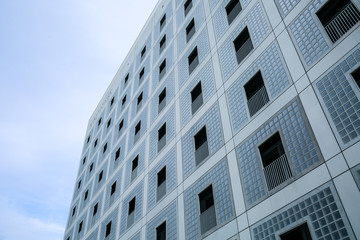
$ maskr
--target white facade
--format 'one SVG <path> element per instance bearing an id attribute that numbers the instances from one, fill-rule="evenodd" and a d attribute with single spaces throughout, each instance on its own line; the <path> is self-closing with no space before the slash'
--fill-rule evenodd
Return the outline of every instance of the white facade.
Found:
<path id="1" fill-rule="evenodd" d="M 360 239 L 360 42 L 360 2 L 356 0 L 347 1 L 319 0 L 165 0 L 159 2 L 90 119 L 88 127 L 64 239 L 161 239 L 161 233 L 165 231 L 166 239 L 290 239 L 292 235 L 303 231 L 312 239 Z"/>

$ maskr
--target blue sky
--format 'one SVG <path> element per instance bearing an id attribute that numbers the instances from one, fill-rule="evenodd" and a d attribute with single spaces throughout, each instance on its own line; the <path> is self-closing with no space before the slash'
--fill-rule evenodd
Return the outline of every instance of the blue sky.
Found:
<path id="1" fill-rule="evenodd" d="M 0 164 L 0 240 L 13 240 L 24 239 L 49 240 L 62 239 L 68 213 L 88 120 L 158 0 L 134 0 L 130 1 L 118 0 L 97 1 L 93 0 L 0 0 L 0 7 Z"/>

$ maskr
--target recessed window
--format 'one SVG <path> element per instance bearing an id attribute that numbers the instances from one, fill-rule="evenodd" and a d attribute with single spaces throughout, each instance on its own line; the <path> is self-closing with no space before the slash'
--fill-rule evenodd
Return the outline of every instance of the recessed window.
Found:
<path id="1" fill-rule="evenodd" d="M 246 26 L 245 28 L 236 38 L 233 42 L 235 47 L 237 61 L 239 65 L 251 51 L 253 48 L 252 42 L 247 28 Z"/>
<path id="2" fill-rule="evenodd" d="M 111 124 L 111 118 L 110 118 L 107 123 L 107 128 L 109 128 Z"/>
<path id="3" fill-rule="evenodd" d="M 124 85 L 126 85 L 128 81 L 129 77 L 129 73 L 128 73 L 125 78 L 124 81 Z"/>
<path id="4" fill-rule="evenodd" d="M 140 132 L 141 126 L 141 122 L 140 120 L 136 126 L 135 125 L 135 129 L 134 144 L 140 137 Z"/>
<path id="5" fill-rule="evenodd" d="M 86 155 L 83 159 L 82 165 L 83 163 L 83 166 L 86 162 Z"/>
<path id="6" fill-rule="evenodd" d="M 355 82 L 360 89 L 360 67 L 358 67 L 355 71 L 351 73 L 352 76 Z"/>
<path id="7" fill-rule="evenodd" d="M 137 112 L 141 109 L 143 97 L 143 92 L 141 92 L 138 97 L 137 100 Z"/>
<path id="8" fill-rule="evenodd" d="M 212 228 L 217 225 L 216 220 L 216 216 L 214 202 L 213 192 L 212 185 L 210 185 L 210 186 L 203 190 L 199 195 L 200 215 L 201 234 L 203 234 Z"/>
<path id="9" fill-rule="evenodd" d="M 101 117 L 98 121 L 98 125 L 99 127 L 102 121 L 102 118 Z"/>
<path id="10" fill-rule="evenodd" d="M 334 43 L 353 27 L 356 23 L 360 21 L 360 13 L 356 6 L 349 0 L 328 0 L 324 5 L 316 14 L 318 17 L 328 35 L 333 43 Z"/>
<path id="11" fill-rule="evenodd" d="M 81 186 L 81 179 L 78 183 L 78 190 Z"/>
<path id="12" fill-rule="evenodd" d="M 207 139 L 206 126 L 204 126 L 201 130 L 197 132 L 198 133 L 194 136 L 195 148 L 195 157 L 196 165 L 200 164 L 209 154 L 208 147 Z"/>
<path id="13" fill-rule="evenodd" d="M 146 52 L 146 47 L 145 45 L 141 52 L 141 59 L 142 61 L 144 57 Z"/>
<path id="14" fill-rule="evenodd" d="M 160 113 L 162 109 L 166 106 L 166 89 L 165 87 L 159 95 L 159 102 L 158 109 L 158 113 Z"/>
<path id="15" fill-rule="evenodd" d="M 110 106 L 111 108 L 114 103 L 115 97 L 113 97 L 110 102 Z"/>
<path id="16" fill-rule="evenodd" d="M 112 221 L 111 221 L 106 225 L 105 238 L 109 236 L 111 232 L 111 229 Z"/>
<path id="17" fill-rule="evenodd" d="M 128 211 L 127 228 L 129 228 L 134 222 L 135 208 L 136 198 L 135 196 L 129 203 L 128 207 Z"/>
<path id="18" fill-rule="evenodd" d="M 192 102 L 191 106 L 192 110 L 192 114 L 193 114 L 202 106 L 203 102 L 202 90 L 201 81 L 199 81 L 199 83 L 192 89 L 191 94 L 191 102 Z"/>
<path id="19" fill-rule="evenodd" d="M 291 178 L 292 174 L 290 168 L 284 149 L 279 132 L 277 132 L 259 146 L 259 149 L 263 166 L 263 170 L 269 191 L 275 188 L 284 182 L 288 179 Z"/>
<path id="20" fill-rule="evenodd" d="M 166 166 L 164 166 L 157 174 L 157 201 L 159 201 L 166 193 Z"/>
<path id="21" fill-rule="evenodd" d="M 103 148 L 103 153 L 105 153 L 107 149 L 107 143 L 106 143 Z"/>
<path id="22" fill-rule="evenodd" d="M 158 153 L 166 144 L 166 121 L 160 128 L 158 131 Z"/>
<path id="23" fill-rule="evenodd" d="M 193 5 L 192 0 L 187 0 L 184 5 L 184 11 L 185 17 L 191 9 Z"/>
<path id="24" fill-rule="evenodd" d="M 78 231 L 79 234 L 82 230 L 83 221 L 82 220 L 79 224 Z"/>
<path id="25" fill-rule="evenodd" d="M 156 228 L 156 240 L 166 240 L 166 221 L 164 222 Z"/>
<path id="26" fill-rule="evenodd" d="M 161 54 L 161 53 L 166 46 L 166 33 L 160 41 L 159 46 L 160 44 L 159 50 L 159 54 Z"/>
<path id="27" fill-rule="evenodd" d="M 268 102 L 269 102 L 269 98 L 266 90 L 262 76 L 260 71 L 258 71 L 244 86 L 245 91 L 247 99 L 247 102 L 249 110 L 250 116 L 252 116 L 257 112 Z"/>
<path id="28" fill-rule="evenodd" d="M 127 95 L 125 95 L 122 100 L 122 104 L 123 106 L 126 102 L 126 99 Z"/>
<path id="29" fill-rule="evenodd" d="M 117 184 L 116 180 L 111 186 L 111 191 L 110 195 L 113 195 L 115 193 L 116 189 L 116 182 Z"/>
<path id="30" fill-rule="evenodd" d="M 87 143 L 89 143 L 91 138 L 92 137 L 88 136 L 87 141 Z"/>
<path id="31" fill-rule="evenodd" d="M 76 205 L 73 209 L 72 214 L 72 216 L 74 216 L 76 211 Z"/>
<path id="32" fill-rule="evenodd" d="M 159 80 L 163 79 L 162 78 L 166 73 L 166 57 L 160 65 L 159 68 Z"/>
<path id="33" fill-rule="evenodd" d="M 186 39 L 188 43 L 190 39 L 191 39 L 195 32 L 195 26 L 194 17 L 187 26 L 186 29 Z"/>
<path id="34" fill-rule="evenodd" d="M 283 240 L 312 240 L 311 235 L 307 225 L 307 223 L 305 223 L 301 225 L 281 235 L 280 234 L 280 239 Z"/>
<path id="35" fill-rule="evenodd" d="M 137 176 L 138 164 L 139 155 L 138 155 L 133 159 L 132 164 L 131 179 L 132 182 Z"/>
<path id="36" fill-rule="evenodd" d="M 98 210 L 98 203 L 96 203 L 93 208 L 93 216 L 95 216 Z"/>
<path id="37" fill-rule="evenodd" d="M 143 78 L 145 70 L 145 67 L 143 67 L 139 74 L 139 86 Z"/>
<path id="38" fill-rule="evenodd" d="M 230 25 L 232 22 L 240 12 L 242 9 L 241 5 L 239 1 L 240 0 L 231 0 L 227 5 L 225 8 L 227 16 L 228 24 Z"/>
<path id="39" fill-rule="evenodd" d="M 97 146 L 98 140 L 97 138 L 94 143 L 94 148 Z"/>
<path id="40" fill-rule="evenodd" d="M 120 154 L 120 149 L 121 151 L 120 147 L 119 147 L 116 152 L 115 155 L 115 161 L 119 158 Z"/>
<path id="41" fill-rule="evenodd" d="M 160 21 L 160 30 L 161 32 L 163 28 L 166 24 L 166 14 L 164 14 Z"/>
<path id="42" fill-rule="evenodd" d="M 84 201 L 87 200 L 88 196 L 88 191 L 89 193 L 88 189 L 84 194 Z"/>
<path id="43" fill-rule="evenodd" d="M 103 175 L 103 171 L 101 171 L 98 176 L 98 181 L 99 183 L 102 179 Z"/>
<path id="44" fill-rule="evenodd" d="M 90 167 L 89 168 L 89 172 L 92 172 L 94 163 L 91 163 Z"/>
<path id="45" fill-rule="evenodd" d="M 119 133 L 122 129 L 124 124 L 124 120 L 123 118 L 119 124 L 118 132 L 119 130 Z"/>
<path id="46" fill-rule="evenodd" d="M 70 237 L 68 237 L 67 240 L 70 240 Z"/>
<path id="47" fill-rule="evenodd" d="M 188 57 L 189 74 L 191 74 L 195 68 L 196 68 L 199 63 L 197 47 L 195 47 Z"/>

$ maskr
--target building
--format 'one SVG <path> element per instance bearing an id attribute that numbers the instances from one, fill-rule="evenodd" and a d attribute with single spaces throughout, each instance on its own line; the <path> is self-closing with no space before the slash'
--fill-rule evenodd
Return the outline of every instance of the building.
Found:
<path id="1" fill-rule="evenodd" d="M 242 239 L 317 239 L 360 239 L 360 26 L 360 1 L 354 0 L 160 0 L 89 121 L 64 239 L 107 239 Z"/>

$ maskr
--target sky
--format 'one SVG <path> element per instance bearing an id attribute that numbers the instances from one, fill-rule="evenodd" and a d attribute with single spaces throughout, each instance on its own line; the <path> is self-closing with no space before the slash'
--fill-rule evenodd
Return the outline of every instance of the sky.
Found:
<path id="1" fill-rule="evenodd" d="M 0 240 L 55 240 L 63 238 L 88 121 L 90 117 L 152 11 L 156 4 L 157 0 L 43 0 L 0 0 L 0 214 Z"/>

